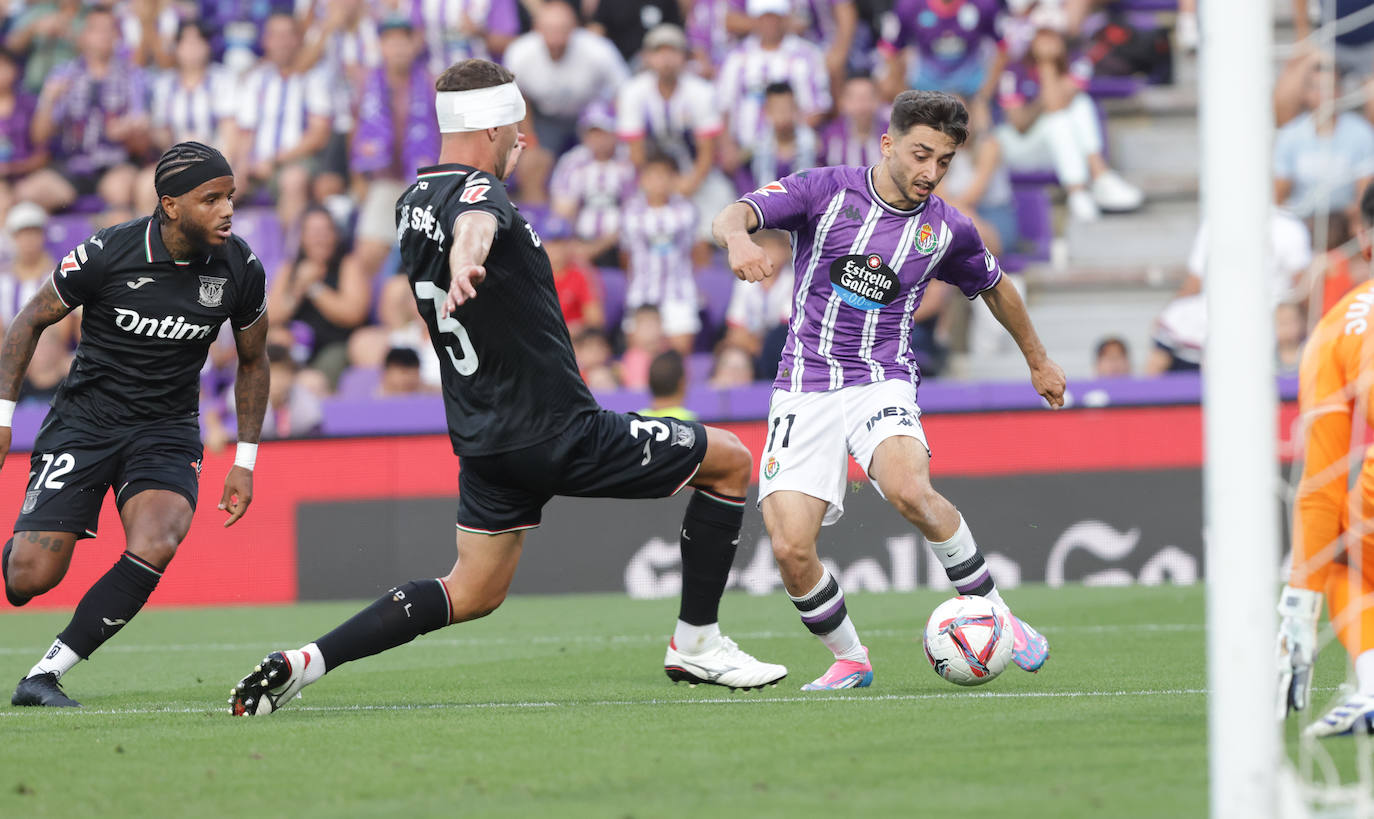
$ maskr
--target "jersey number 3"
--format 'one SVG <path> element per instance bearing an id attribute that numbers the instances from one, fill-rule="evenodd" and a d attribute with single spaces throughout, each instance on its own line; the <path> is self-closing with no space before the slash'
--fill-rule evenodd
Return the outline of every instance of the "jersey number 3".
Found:
<path id="1" fill-rule="evenodd" d="M 417 300 L 431 302 L 435 313 L 435 325 L 439 333 L 451 335 L 454 339 L 445 341 L 444 347 L 453 366 L 460 375 L 469 376 L 476 372 L 479 364 L 477 354 L 465 327 L 454 316 L 442 317 L 442 312 L 447 293 L 432 282 L 421 281 L 414 284 Z M 455 354 L 455 346 L 462 355 Z"/>

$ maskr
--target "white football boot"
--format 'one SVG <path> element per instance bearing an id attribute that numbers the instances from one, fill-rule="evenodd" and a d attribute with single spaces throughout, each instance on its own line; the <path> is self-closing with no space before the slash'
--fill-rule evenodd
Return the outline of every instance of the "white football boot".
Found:
<path id="1" fill-rule="evenodd" d="M 1365 734 L 1374 733 L 1374 697 L 1360 694 L 1353 694 L 1343 702 L 1332 708 L 1319 720 L 1308 726 L 1304 733 L 1308 738 L 1319 738 L 1350 735 L 1357 733 Z"/>
<path id="2" fill-rule="evenodd" d="M 671 640 L 664 659 L 665 674 L 675 683 L 685 682 L 694 687 L 699 684 L 708 684 L 747 690 L 776 685 L 788 674 L 784 666 L 762 662 L 740 649 L 734 641 L 722 635 L 700 654 L 687 654 L 678 650 Z"/>
<path id="3" fill-rule="evenodd" d="M 310 656 L 300 649 L 272 652 L 231 690 L 231 713 L 236 716 L 267 715 L 277 710 L 298 696 L 305 684 L 304 671 L 311 661 Z"/>

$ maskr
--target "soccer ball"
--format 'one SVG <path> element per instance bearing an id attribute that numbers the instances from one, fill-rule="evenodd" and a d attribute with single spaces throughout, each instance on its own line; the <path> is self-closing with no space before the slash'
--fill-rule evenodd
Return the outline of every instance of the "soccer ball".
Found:
<path id="1" fill-rule="evenodd" d="M 925 653 L 935 671 L 949 682 L 964 686 L 975 686 L 987 683 L 1002 673 L 1012 658 L 1013 638 L 1008 612 L 983 596 L 957 596 L 936 607 L 928 622 L 924 635 Z"/>

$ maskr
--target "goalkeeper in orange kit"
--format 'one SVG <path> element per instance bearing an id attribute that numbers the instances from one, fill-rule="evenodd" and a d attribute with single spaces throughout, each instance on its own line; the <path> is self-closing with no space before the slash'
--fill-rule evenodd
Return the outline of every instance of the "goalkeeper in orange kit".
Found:
<path id="1" fill-rule="evenodd" d="M 1305 462 L 1293 509 L 1291 576 L 1281 595 L 1278 608 L 1281 619 L 1278 640 L 1280 715 L 1305 708 L 1310 700 L 1311 674 L 1317 651 L 1317 621 L 1325 595 L 1335 632 L 1353 660 L 1358 691 L 1307 728 L 1308 735 L 1320 737 L 1374 732 L 1374 448 L 1363 452 L 1357 476 L 1350 475 L 1355 452 L 1374 425 L 1374 281 L 1355 287 L 1323 316 L 1308 338 L 1300 366 L 1300 418 L 1305 446 Z M 1361 219 L 1357 231 L 1363 256 L 1370 260 L 1374 227 L 1374 185 L 1367 187 L 1360 203 Z"/>

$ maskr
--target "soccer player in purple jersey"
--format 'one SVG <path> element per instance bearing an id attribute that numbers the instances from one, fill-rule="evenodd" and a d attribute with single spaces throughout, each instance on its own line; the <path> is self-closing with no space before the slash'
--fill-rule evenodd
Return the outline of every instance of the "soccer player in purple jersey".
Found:
<path id="1" fill-rule="evenodd" d="M 885 499 L 922 532 L 956 589 L 1004 604 L 966 522 L 956 508 L 930 486 L 929 453 L 915 396 L 920 376 L 910 345 L 912 317 L 932 276 L 956 286 L 971 300 L 980 296 L 1018 344 L 1029 366 L 1033 388 L 1054 407 L 1062 406 L 1066 383 L 1062 369 L 1048 357 L 1018 294 L 968 218 L 932 194 L 968 133 L 968 112 L 956 98 L 939 92 L 907 91 L 896 97 L 879 164 L 869 167 L 832 167 L 800 172 L 768 184 L 721 211 L 712 225 L 716 241 L 728 250 L 730 267 L 741 280 L 758 281 L 774 273 L 768 256 L 748 235 L 761 228 L 792 231 L 796 250 L 794 311 L 769 410 L 769 432 L 761 459 L 760 503 L 784 584 L 805 625 L 834 653 L 835 663 L 805 691 L 870 686 L 873 666 L 847 613 L 840 584 L 818 559 L 816 540 L 822 527 L 842 516 L 848 455 L 852 455 Z M 1048 640 L 1013 615 L 1014 661 L 1026 671 L 1037 671 L 1048 657 Z"/>

